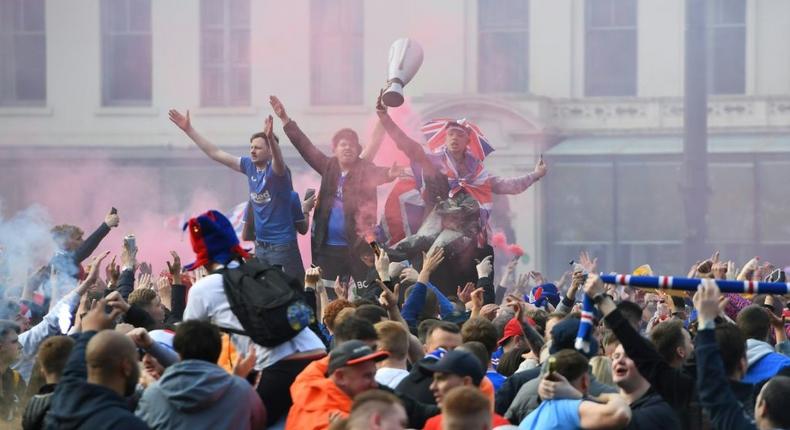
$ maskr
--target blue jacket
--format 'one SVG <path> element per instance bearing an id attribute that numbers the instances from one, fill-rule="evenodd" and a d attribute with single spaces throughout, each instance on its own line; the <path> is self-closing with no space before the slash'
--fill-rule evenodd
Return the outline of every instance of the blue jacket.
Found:
<path id="1" fill-rule="evenodd" d="M 790 367 L 790 358 L 782 354 L 775 352 L 773 347 L 769 344 L 755 339 L 747 339 L 747 353 L 748 369 L 746 374 L 743 379 L 743 382 L 754 384 L 758 384 L 767 380 L 774 376 L 786 367 Z"/>
<path id="2" fill-rule="evenodd" d="M 45 429 L 131 430 L 144 429 L 149 429 L 144 423 L 132 413 L 126 400 L 107 387 L 87 382 L 87 373 L 85 361 L 86 345 L 97 332 L 83 332 L 76 337 L 76 342 L 66 365 L 61 379 L 58 383 L 52 398 L 50 411 L 45 420 Z"/>
<path id="3" fill-rule="evenodd" d="M 200 360 L 185 360 L 168 367 L 160 379 L 145 390 L 135 413 L 153 429 L 249 429 L 262 428 L 266 422 L 264 407 L 258 394 L 246 380 L 230 374 L 215 364 Z"/>
<path id="4" fill-rule="evenodd" d="M 701 330 L 697 332 L 695 352 L 697 361 L 697 386 L 700 402 L 705 410 L 710 414 L 710 418 L 716 429 L 740 430 L 745 429 L 757 429 L 756 425 L 747 412 L 743 404 L 739 402 L 729 383 L 716 339 L 714 330 Z"/>

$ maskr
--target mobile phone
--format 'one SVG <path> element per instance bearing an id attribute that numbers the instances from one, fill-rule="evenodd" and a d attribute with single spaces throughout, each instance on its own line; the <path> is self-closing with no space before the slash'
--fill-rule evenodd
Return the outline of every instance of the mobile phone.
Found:
<path id="1" fill-rule="evenodd" d="M 305 191 L 304 200 L 308 200 L 310 198 L 314 195 L 315 195 L 316 190 L 313 188 L 309 188 Z"/>
<path id="2" fill-rule="evenodd" d="M 373 251 L 377 258 L 378 257 L 379 257 L 381 253 L 381 250 L 379 246 L 376 241 L 372 241 L 368 243 L 373 250 Z"/>
<path id="3" fill-rule="evenodd" d="M 117 209 L 115 207 L 111 207 L 110 215 L 111 214 L 117 214 Z"/>

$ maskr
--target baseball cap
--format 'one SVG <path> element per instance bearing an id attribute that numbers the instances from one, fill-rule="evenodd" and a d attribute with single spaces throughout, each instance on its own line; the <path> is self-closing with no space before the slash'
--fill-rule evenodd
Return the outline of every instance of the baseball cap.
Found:
<path id="1" fill-rule="evenodd" d="M 385 351 L 380 351 L 376 352 L 372 348 L 362 341 L 358 340 L 350 340 L 339 345 L 330 352 L 329 361 L 329 365 L 327 375 L 331 374 L 336 370 L 340 368 L 357 364 L 372 360 L 376 361 L 380 361 L 388 357 L 389 353 Z"/>
<path id="2" fill-rule="evenodd" d="M 479 385 L 485 375 L 485 370 L 482 366 L 479 359 L 470 353 L 465 351 L 457 350 L 453 350 L 444 355 L 441 359 L 433 363 L 425 363 L 421 364 L 422 368 L 432 374 L 437 372 L 471 377 L 475 385 Z"/>
<path id="3" fill-rule="evenodd" d="M 575 349 L 574 346 L 580 323 L 580 318 L 568 318 L 558 322 L 551 330 L 552 338 L 551 345 L 549 349 L 549 353 L 552 354 L 564 349 Z M 598 347 L 598 342 L 593 340 L 590 344 L 590 349 L 588 353 L 581 352 L 589 358 L 596 355 Z"/>
<path id="4" fill-rule="evenodd" d="M 497 342 L 500 346 L 512 337 L 519 335 L 524 336 L 524 332 L 520 322 L 514 317 L 505 325 L 502 338 Z"/>

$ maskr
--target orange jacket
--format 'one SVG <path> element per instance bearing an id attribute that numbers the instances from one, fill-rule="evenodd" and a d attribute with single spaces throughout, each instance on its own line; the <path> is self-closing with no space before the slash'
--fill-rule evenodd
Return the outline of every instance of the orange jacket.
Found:
<path id="1" fill-rule="evenodd" d="M 346 418 L 350 412 L 352 404 L 352 399 L 336 385 L 333 381 L 326 377 L 329 361 L 328 356 L 310 363 L 296 378 L 290 388 L 293 404 L 286 419 L 285 430 L 319 430 L 328 429 L 330 422 L 330 418 L 336 415 L 342 418 Z"/>

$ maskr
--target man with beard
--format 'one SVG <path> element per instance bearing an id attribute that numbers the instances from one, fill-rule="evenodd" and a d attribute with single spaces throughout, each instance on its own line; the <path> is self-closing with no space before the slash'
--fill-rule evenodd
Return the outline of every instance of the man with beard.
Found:
<path id="1" fill-rule="evenodd" d="M 373 262 L 368 241 L 373 240 L 377 214 L 377 198 L 376 191 L 378 186 L 392 181 L 403 172 L 395 163 L 391 168 L 377 166 L 360 156 L 363 149 L 356 132 L 348 128 L 341 129 L 332 136 L 332 152 L 329 156 L 318 149 L 286 112 L 284 105 L 276 96 L 270 96 L 270 103 L 275 114 L 282 122 L 286 135 L 305 161 L 321 176 L 321 183 L 315 208 L 311 241 L 313 263 L 322 269 L 324 279 L 335 280 L 338 276 L 345 281 L 350 274 L 358 287 L 363 287 Z"/>
<path id="2" fill-rule="evenodd" d="M 82 319 L 82 332 L 78 337 L 52 399 L 51 409 L 45 421 L 45 429 L 76 429 L 80 428 L 101 430 L 142 429 L 149 428 L 130 409 L 125 397 L 133 393 L 139 377 L 139 369 L 137 361 L 137 350 L 132 340 L 119 332 L 109 330 L 122 311 L 118 302 L 101 299 Z M 113 308 L 109 314 L 105 313 L 105 304 Z"/>

